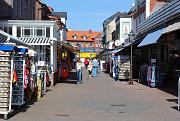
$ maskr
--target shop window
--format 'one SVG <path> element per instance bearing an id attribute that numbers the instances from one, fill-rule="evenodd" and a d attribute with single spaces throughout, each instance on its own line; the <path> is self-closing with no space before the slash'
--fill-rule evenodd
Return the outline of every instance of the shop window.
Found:
<path id="1" fill-rule="evenodd" d="M 161 46 L 160 49 L 161 47 L 161 51 L 160 54 L 161 52 L 160 61 L 162 63 L 164 63 L 164 46 L 162 44 Z"/>
<path id="2" fill-rule="evenodd" d="M 179 35 L 180 31 L 180 30 L 176 32 L 176 39 L 180 39 L 180 33 Z"/>

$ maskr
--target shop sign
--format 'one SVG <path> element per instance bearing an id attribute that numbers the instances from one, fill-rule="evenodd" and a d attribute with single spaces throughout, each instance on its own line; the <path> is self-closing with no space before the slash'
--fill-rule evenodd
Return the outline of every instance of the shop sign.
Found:
<path id="1" fill-rule="evenodd" d="M 117 60 L 121 57 L 119 56 L 113 56 L 114 61 L 115 60 Z"/>
<path id="2" fill-rule="evenodd" d="M 156 64 L 156 59 L 151 59 L 151 64 Z"/>
<path id="3" fill-rule="evenodd" d="M 45 61 L 38 61 L 38 66 L 45 66 Z"/>
<path id="4" fill-rule="evenodd" d="M 81 50 L 79 51 L 84 52 L 95 52 L 96 50 L 92 48 L 81 48 Z"/>
<path id="5" fill-rule="evenodd" d="M 127 21 L 123 21 L 122 24 L 122 38 L 128 38 L 128 34 L 130 33 L 130 25 L 131 23 Z"/>

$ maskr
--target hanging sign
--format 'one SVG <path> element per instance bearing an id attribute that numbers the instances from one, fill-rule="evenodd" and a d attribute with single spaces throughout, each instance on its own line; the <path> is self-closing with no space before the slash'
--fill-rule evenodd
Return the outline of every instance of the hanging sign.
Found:
<path id="1" fill-rule="evenodd" d="M 38 61 L 38 66 L 45 66 L 45 61 Z"/>

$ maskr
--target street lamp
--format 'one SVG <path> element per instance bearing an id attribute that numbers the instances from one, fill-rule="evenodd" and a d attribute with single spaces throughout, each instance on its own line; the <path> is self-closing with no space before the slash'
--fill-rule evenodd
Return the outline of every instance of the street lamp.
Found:
<path id="1" fill-rule="evenodd" d="M 130 75 L 129 84 L 132 85 L 133 84 L 133 80 L 132 71 L 133 70 L 132 67 L 132 61 L 133 61 L 132 57 L 133 51 L 133 47 L 132 43 L 135 35 L 131 29 L 131 32 L 128 34 L 130 43 L 131 44 L 131 48 L 130 61 Z"/>

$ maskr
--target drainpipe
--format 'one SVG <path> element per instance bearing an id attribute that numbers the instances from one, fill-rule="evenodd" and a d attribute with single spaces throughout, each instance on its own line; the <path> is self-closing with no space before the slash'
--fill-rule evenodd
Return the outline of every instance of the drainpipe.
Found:
<path id="1" fill-rule="evenodd" d="M 150 16 L 150 1 L 152 0 L 146 0 L 146 18 Z"/>

